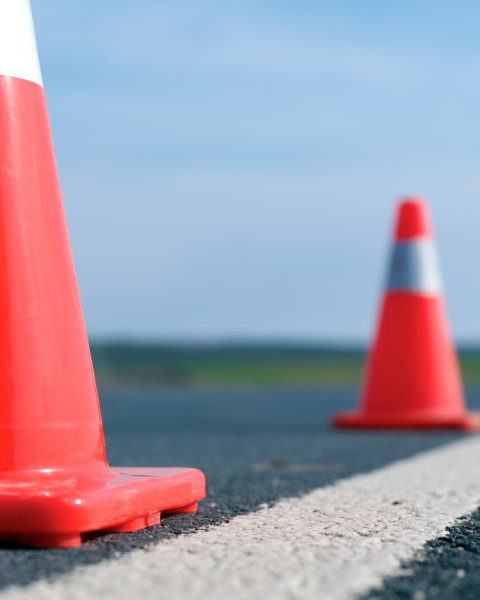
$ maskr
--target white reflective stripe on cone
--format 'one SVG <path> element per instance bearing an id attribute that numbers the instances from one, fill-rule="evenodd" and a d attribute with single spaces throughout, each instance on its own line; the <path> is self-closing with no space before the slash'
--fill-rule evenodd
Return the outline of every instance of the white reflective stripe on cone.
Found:
<path id="1" fill-rule="evenodd" d="M 429 295 L 441 293 L 442 289 L 442 284 L 434 242 L 430 239 L 419 239 L 407 242 L 399 242 L 394 245 L 391 257 L 387 282 L 387 291 L 405 291 Z"/>
<path id="2" fill-rule="evenodd" d="M 29 0 L 0 0 L 0 74 L 28 80 L 43 86 L 38 56 L 33 22 Z"/>

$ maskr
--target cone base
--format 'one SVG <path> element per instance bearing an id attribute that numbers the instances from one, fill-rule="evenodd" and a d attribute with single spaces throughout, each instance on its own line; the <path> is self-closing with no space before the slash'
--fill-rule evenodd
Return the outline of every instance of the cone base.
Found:
<path id="1" fill-rule="evenodd" d="M 73 548 L 81 545 L 82 534 L 93 532 L 105 533 L 137 531 L 160 523 L 160 513 L 173 513 L 196 512 L 197 502 L 205 497 L 205 479 L 203 473 L 195 469 L 167 468 L 116 468 L 112 470 L 104 468 L 103 473 L 58 473 L 55 477 L 46 478 L 45 474 L 37 472 L 6 474 L 0 477 L 0 539 L 24 545 L 42 548 Z"/>
<path id="2" fill-rule="evenodd" d="M 480 430 L 480 412 L 470 412 L 457 415 L 439 414 L 418 411 L 409 413 L 381 412 L 370 413 L 352 412 L 338 413 L 332 417 L 332 425 L 337 428 L 380 429 L 438 429 L 472 431 Z"/>

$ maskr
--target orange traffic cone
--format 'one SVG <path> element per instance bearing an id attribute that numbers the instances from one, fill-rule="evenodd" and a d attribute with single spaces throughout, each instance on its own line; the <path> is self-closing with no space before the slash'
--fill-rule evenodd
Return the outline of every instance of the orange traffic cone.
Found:
<path id="1" fill-rule="evenodd" d="M 98 530 L 113 531 L 133 531 L 159 522 L 160 512 L 187 512 L 196 510 L 196 502 L 204 497 L 204 475 L 195 469 L 110 468 L 106 461 L 99 404 L 79 300 L 56 168 L 30 10 L 29 0 L 3 0 L 0 4 L 0 209 L 0 356 L 0 538 L 40 547 L 72 547 L 80 544 L 82 532 Z"/>
<path id="2" fill-rule="evenodd" d="M 441 281 L 426 206 L 418 199 L 402 202 L 399 207 L 386 293 L 382 304 L 378 328 L 367 363 L 359 412 L 334 414 L 333 425 L 343 428 L 442 428 L 472 430 L 480 429 L 480 414 L 466 412 L 456 356 L 449 335 L 441 292 Z"/>

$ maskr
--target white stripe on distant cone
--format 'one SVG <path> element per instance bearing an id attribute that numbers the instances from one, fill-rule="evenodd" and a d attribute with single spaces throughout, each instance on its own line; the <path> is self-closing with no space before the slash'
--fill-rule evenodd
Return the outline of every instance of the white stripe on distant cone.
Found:
<path id="1" fill-rule="evenodd" d="M 38 582 L 24 589 L 14 588 L 0 594 L 1 600 L 89 600 L 96 597 L 105 600 L 130 600 L 137 597 L 147 600 L 169 599 L 182 600 L 279 600 L 306 599 L 339 600 L 351 599 L 381 583 L 382 577 L 395 573 L 403 559 L 408 559 L 428 541 L 444 535 L 445 527 L 454 523 L 455 519 L 476 509 L 480 502 L 480 436 L 416 456 L 368 474 L 362 474 L 316 490 L 303 497 L 281 501 L 272 508 L 232 519 L 228 524 L 163 542 L 147 550 L 136 551 L 119 559 L 77 569 L 53 582 Z"/>
<path id="2" fill-rule="evenodd" d="M 0 74 L 28 80 L 43 86 L 31 9 L 29 0 L 0 0 Z"/>
<path id="3" fill-rule="evenodd" d="M 434 242 L 430 239 L 421 238 L 403 242 L 396 242 L 393 247 L 390 263 L 386 287 L 388 291 L 410 292 L 425 295 L 439 295 L 442 291 L 442 282 Z"/>

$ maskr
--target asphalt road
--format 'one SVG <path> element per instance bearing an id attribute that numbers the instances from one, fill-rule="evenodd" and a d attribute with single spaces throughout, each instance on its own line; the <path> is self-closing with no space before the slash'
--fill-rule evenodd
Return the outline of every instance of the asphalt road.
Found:
<path id="1" fill-rule="evenodd" d="M 110 534 L 99 537 L 89 536 L 81 548 L 70 550 L 36 550 L 5 544 L 0 549 L 0 588 L 14 584 L 23 585 L 42 579 L 52 579 L 82 564 L 94 564 L 107 558 L 115 559 L 137 548 L 142 548 L 181 533 L 194 534 L 199 530 L 275 503 L 279 498 L 296 496 L 354 474 L 369 471 L 394 461 L 458 439 L 461 435 L 448 433 L 403 433 L 337 432 L 328 428 L 328 416 L 335 410 L 352 408 L 355 403 L 356 389 L 339 387 L 325 388 L 292 387 L 284 388 L 189 389 L 185 388 L 101 390 L 100 395 L 109 464 L 113 466 L 187 466 L 201 468 L 206 473 L 208 494 L 196 515 L 173 515 L 162 517 L 162 525 L 131 534 Z M 480 596 L 480 583 L 463 562 L 459 568 L 452 550 L 452 581 L 467 590 L 479 590 L 478 596 L 456 595 L 443 596 L 432 572 L 442 577 L 437 559 L 417 560 L 405 569 L 409 576 L 390 579 L 385 588 L 370 594 L 368 598 L 411 598 L 419 591 L 415 600 L 429 599 L 432 586 L 439 598 L 471 598 Z M 468 394 L 471 407 L 480 407 L 480 390 L 471 389 Z M 465 527 L 480 539 L 478 515 Z M 457 542 L 435 541 L 456 548 Z M 436 557 L 434 546 L 425 555 Z M 451 539 L 458 539 L 459 532 L 452 530 Z"/>
<path id="2" fill-rule="evenodd" d="M 408 599 L 417 600 L 477 600 L 480 596 L 480 511 L 476 511 L 471 517 L 462 519 L 459 525 L 448 528 L 447 535 L 439 539 L 427 543 L 422 551 L 418 552 L 412 560 L 406 562 L 402 565 L 401 574 L 387 579 L 380 588 L 371 591 L 361 600 L 404 600 Z"/>

